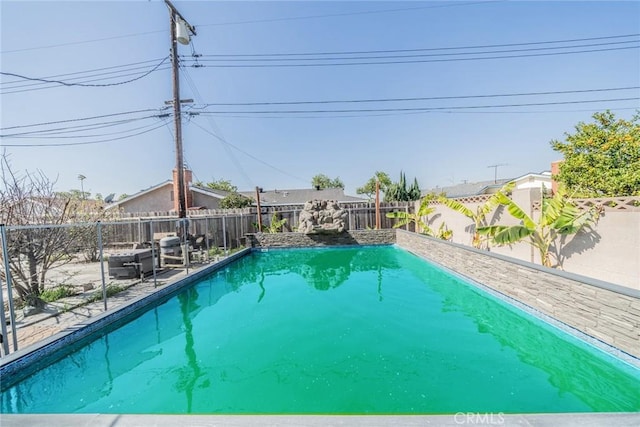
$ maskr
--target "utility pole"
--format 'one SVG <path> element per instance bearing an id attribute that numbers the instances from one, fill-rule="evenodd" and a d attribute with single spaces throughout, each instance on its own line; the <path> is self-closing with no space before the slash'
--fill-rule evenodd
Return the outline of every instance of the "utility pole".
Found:
<path id="1" fill-rule="evenodd" d="M 172 65 L 173 87 L 173 100 L 174 118 L 175 134 L 176 162 L 178 194 L 178 214 L 179 218 L 186 218 L 186 201 L 184 187 L 184 168 L 181 123 L 181 109 L 179 79 L 179 64 L 177 47 L 178 39 L 178 29 L 190 32 L 196 36 L 195 28 L 190 25 L 178 11 L 169 0 L 164 0 L 170 11 L 171 60 Z M 188 33 L 180 35 L 180 43 L 185 44 L 189 43 Z"/>
<path id="2" fill-rule="evenodd" d="M 494 184 L 498 183 L 497 182 L 497 171 L 498 167 L 502 166 L 506 166 L 508 164 L 494 164 L 496 165 L 491 165 L 487 167 L 490 168 L 494 168 Z"/>

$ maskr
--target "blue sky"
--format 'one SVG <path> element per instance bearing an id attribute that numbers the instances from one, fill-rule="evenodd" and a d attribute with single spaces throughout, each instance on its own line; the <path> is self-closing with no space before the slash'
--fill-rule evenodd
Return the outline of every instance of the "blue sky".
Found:
<path id="1" fill-rule="evenodd" d="M 308 188 L 312 177 L 319 173 L 342 178 L 350 195 L 379 169 L 397 180 L 401 170 L 425 188 L 494 179 L 494 165 L 499 164 L 498 177 L 508 178 L 549 169 L 550 162 L 559 158 L 548 142 L 561 138 L 580 121 L 590 121 L 592 113 L 611 108 L 619 117 L 630 118 L 640 106 L 640 2 L 590 1 L 504 1 L 384 2 L 348 1 L 262 2 L 174 1 L 174 5 L 198 31 L 190 46 L 181 46 L 181 99 L 195 99 L 183 121 L 184 159 L 198 180 L 229 179 L 242 190 Z M 169 44 L 169 13 L 163 1 L 1 2 L 1 71 L 31 78 L 112 86 L 90 87 L 45 83 L 8 75 L 1 76 L 1 144 L 16 171 L 41 171 L 56 181 L 57 190 L 80 189 L 79 174 L 85 175 L 84 190 L 98 193 L 132 194 L 170 178 L 176 161 L 172 118 L 162 118 L 166 101 L 172 98 L 171 71 L 168 66 Z M 632 89 L 591 92 L 552 93 L 621 88 Z M 434 98 L 444 98 L 394 102 L 389 99 Z M 266 105 L 206 105 L 214 104 L 273 103 Z M 387 101 L 332 103 L 325 102 L 374 100 Z M 552 91 L 547 95 L 513 95 Z M 355 62 L 369 62 L 365 65 L 343 65 Z"/>

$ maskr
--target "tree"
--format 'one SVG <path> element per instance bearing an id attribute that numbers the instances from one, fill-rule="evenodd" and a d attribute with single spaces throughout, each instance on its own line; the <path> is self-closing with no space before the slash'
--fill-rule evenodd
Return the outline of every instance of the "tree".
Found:
<path id="1" fill-rule="evenodd" d="M 486 216 L 498 206 L 500 205 L 499 194 L 507 195 L 512 191 L 515 186 L 515 182 L 511 182 L 504 185 L 497 193 L 492 195 L 484 204 L 478 206 L 475 211 L 470 209 L 465 205 L 454 199 L 450 199 L 443 195 L 437 196 L 437 200 L 444 205 L 453 210 L 460 213 L 469 218 L 474 222 L 472 230 L 472 239 L 471 243 L 473 247 L 480 249 L 483 247 L 483 240 L 478 232 L 478 228 L 488 225 L 486 222 Z"/>
<path id="2" fill-rule="evenodd" d="M 356 189 L 356 194 L 365 194 L 371 200 L 375 194 L 376 188 L 376 182 L 379 182 L 380 189 L 385 195 L 389 188 L 392 184 L 390 177 L 384 172 L 376 171 L 373 177 L 370 178 L 363 186 Z"/>
<path id="3" fill-rule="evenodd" d="M 252 205 L 253 200 L 240 194 L 236 192 L 232 192 L 220 201 L 220 208 L 225 209 L 242 208 L 247 207 Z"/>
<path id="4" fill-rule="evenodd" d="M 19 298 L 28 305 L 40 306 L 44 304 L 39 297 L 45 288 L 47 272 L 52 268 L 70 262 L 78 247 L 78 230 L 56 226 L 76 221 L 83 204 L 66 197 L 62 197 L 54 190 L 55 182 L 49 180 L 42 172 L 19 174 L 13 172 L 7 157 L 3 155 L 0 165 L 0 223 L 12 226 L 32 226 L 51 225 L 51 227 L 27 227 L 10 230 L 7 234 L 7 247 L 9 255 L 10 273 Z"/>
<path id="5" fill-rule="evenodd" d="M 413 201 L 420 200 L 421 191 L 416 177 L 411 187 L 407 188 L 406 175 L 402 172 L 400 172 L 400 178 L 399 182 L 391 184 L 387 189 L 384 199 L 386 201 Z"/>
<path id="6" fill-rule="evenodd" d="M 515 218 L 521 220 L 521 224 L 508 226 L 502 225 L 483 226 L 477 229 L 478 233 L 491 237 L 494 243 L 501 245 L 510 245 L 525 239 L 538 250 L 542 265 L 552 268 L 552 256 L 556 257 L 556 266 L 562 267 L 558 253 L 552 254 L 551 249 L 558 237 L 574 234 L 584 228 L 595 224 L 599 216 L 599 210 L 595 206 L 583 211 L 579 209 L 567 194 L 562 186 L 552 197 L 543 197 L 539 219 L 536 223 L 525 211 L 503 193 L 498 193 L 498 199 L 501 204 L 507 207 L 509 213 Z"/>
<path id="7" fill-rule="evenodd" d="M 339 177 L 332 179 L 327 176 L 323 174 L 316 174 L 312 179 L 312 187 L 320 189 L 335 188 L 339 188 L 344 189 L 345 187 L 344 183 L 341 181 Z"/>
<path id="8" fill-rule="evenodd" d="M 428 195 L 422 198 L 421 203 L 417 212 L 411 213 L 400 211 L 390 212 L 386 214 L 386 217 L 399 220 L 394 224 L 393 228 L 398 228 L 413 223 L 416 227 L 416 232 L 419 227 L 422 234 L 432 236 L 434 235 L 433 231 L 428 224 L 428 215 L 435 211 L 434 207 L 429 206 L 430 202 L 435 198 L 431 195 Z"/>
<path id="9" fill-rule="evenodd" d="M 571 191 L 582 197 L 608 197 L 640 195 L 640 115 L 636 115 L 629 121 L 615 118 L 613 113 L 607 111 L 592 115 L 595 122 L 586 124 L 581 121 L 575 128 L 576 132 L 572 134 L 565 133 L 567 142 L 551 141 L 552 148 L 564 155 L 564 161 L 560 166 L 559 174 L 554 179 L 563 184 Z"/>
<path id="10" fill-rule="evenodd" d="M 204 187 L 215 190 L 224 191 L 231 193 L 237 192 L 238 187 L 232 184 L 230 180 L 218 179 L 220 180 L 215 180 L 203 184 L 200 180 L 194 184 L 197 186 Z"/>

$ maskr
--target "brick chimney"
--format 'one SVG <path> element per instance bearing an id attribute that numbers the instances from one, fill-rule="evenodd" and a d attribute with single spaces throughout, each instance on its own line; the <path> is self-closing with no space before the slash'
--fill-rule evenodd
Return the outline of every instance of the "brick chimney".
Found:
<path id="1" fill-rule="evenodd" d="M 185 205 L 186 210 L 193 205 L 193 197 L 191 191 L 189 190 L 192 179 L 192 171 L 184 168 L 184 183 Z M 173 199 L 174 205 L 173 209 L 177 212 L 179 211 L 178 180 L 178 176 L 177 169 L 173 169 Z"/>
<path id="2" fill-rule="evenodd" d="M 555 178 L 560 172 L 560 166 L 563 162 L 565 160 L 558 160 L 551 163 L 551 175 L 552 173 L 551 184 L 552 188 L 551 189 L 553 194 L 557 193 L 558 187 L 558 183 L 555 179 Z"/>

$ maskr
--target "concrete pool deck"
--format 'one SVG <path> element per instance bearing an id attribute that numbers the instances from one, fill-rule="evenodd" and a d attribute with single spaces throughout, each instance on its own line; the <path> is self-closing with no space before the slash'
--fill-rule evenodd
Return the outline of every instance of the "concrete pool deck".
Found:
<path id="1" fill-rule="evenodd" d="M 602 426 L 633 427 L 640 425 L 640 413 L 582 413 L 540 414 L 458 413 L 446 415 L 330 415 L 136 415 L 128 414 L 40 415 L 0 415 L 0 424 L 4 427 L 48 427 L 71 426 L 106 427 L 172 427 L 176 426 L 189 427 L 228 426 L 238 427 L 251 426 L 273 426 L 318 427 L 337 426 L 388 427 L 406 426 L 410 427 L 439 426 L 466 426 L 483 425 L 550 427 L 562 426 L 569 427 L 598 427 Z"/>

